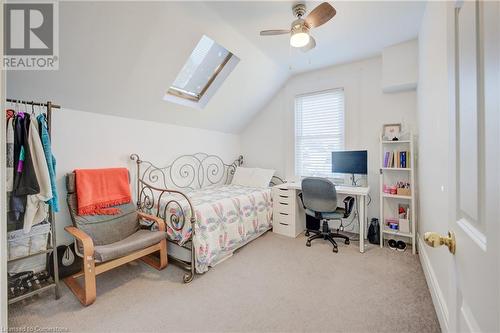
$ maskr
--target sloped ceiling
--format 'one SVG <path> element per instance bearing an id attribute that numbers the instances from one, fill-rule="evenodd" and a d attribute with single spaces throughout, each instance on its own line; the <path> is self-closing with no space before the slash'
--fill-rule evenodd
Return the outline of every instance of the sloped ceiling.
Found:
<path id="1" fill-rule="evenodd" d="M 292 13 L 292 6 L 300 1 L 259 1 L 239 2 L 230 6 L 225 2 L 213 1 L 207 5 L 219 13 L 225 22 L 229 23 L 249 39 L 255 45 L 276 62 L 288 68 L 292 74 L 311 70 L 336 64 L 350 62 L 380 54 L 383 48 L 395 44 L 415 38 L 418 33 L 425 6 L 425 1 L 332 1 L 328 2 L 337 10 L 336 16 L 324 25 L 311 30 L 311 34 L 316 40 L 317 44 L 316 48 L 306 53 L 289 46 L 289 35 L 271 36 L 263 37 L 259 35 L 259 30 L 274 29 L 289 29 L 292 22 L 295 18 Z M 306 1 L 306 15 L 322 2 L 320 1 Z"/>
<path id="2" fill-rule="evenodd" d="M 59 6 L 60 28 L 60 66 L 58 71 L 20 71 L 7 73 L 7 93 L 9 97 L 33 100 L 51 100 L 71 109 L 156 121 L 228 132 L 238 132 L 250 119 L 272 96 L 287 79 L 287 71 L 279 66 L 240 33 L 221 19 L 214 11 L 200 2 L 61 2 Z M 239 57 L 240 62 L 203 110 L 180 106 L 161 99 L 203 34 L 209 36 Z"/>
<path id="3" fill-rule="evenodd" d="M 60 67 L 58 71 L 20 71 L 7 73 L 7 93 L 8 97 L 55 101 L 65 107 L 85 111 L 156 121 L 233 133 L 239 133 L 250 120 L 271 98 L 292 74 L 357 59 L 380 53 L 383 47 L 416 37 L 424 7 L 423 2 L 377 2 L 332 2 L 339 13 L 333 20 L 312 32 L 319 44 L 316 49 L 306 54 L 290 49 L 287 36 L 262 38 L 258 34 L 259 30 L 273 28 L 287 28 L 292 20 L 291 8 L 294 2 L 287 1 L 215 2 L 59 2 Z M 164 101 L 163 95 L 178 73 L 192 50 L 203 34 L 207 35 L 242 59 L 202 111 Z M 319 2 L 307 2 L 308 9 L 314 8 Z"/>

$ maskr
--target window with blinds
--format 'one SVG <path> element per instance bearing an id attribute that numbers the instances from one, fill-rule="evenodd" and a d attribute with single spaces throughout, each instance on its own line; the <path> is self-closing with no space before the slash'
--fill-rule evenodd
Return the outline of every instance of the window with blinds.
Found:
<path id="1" fill-rule="evenodd" d="M 342 88 L 295 96 L 295 172 L 297 176 L 310 176 L 333 177 L 331 169 L 331 154 L 333 150 L 344 150 L 344 92 Z"/>

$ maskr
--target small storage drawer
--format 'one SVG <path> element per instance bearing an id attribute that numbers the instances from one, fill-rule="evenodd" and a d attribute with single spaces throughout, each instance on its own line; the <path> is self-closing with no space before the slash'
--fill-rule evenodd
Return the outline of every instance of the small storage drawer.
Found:
<path id="1" fill-rule="evenodd" d="M 285 203 L 289 204 L 292 202 L 292 198 L 288 195 L 287 194 L 275 193 L 273 196 L 273 201 L 274 201 L 278 203 Z"/>
<path id="2" fill-rule="evenodd" d="M 293 221 L 290 215 L 289 215 L 285 213 L 275 213 L 273 217 L 273 232 L 283 235 L 291 237 L 294 237 L 293 232 L 294 234 L 294 228 Z"/>
<path id="3" fill-rule="evenodd" d="M 291 191 L 285 188 L 274 188 L 273 191 L 276 195 L 284 196 L 288 197 L 293 194 L 294 191 Z"/>
<path id="4" fill-rule="evenodd" d="M 278 212 L 279 213 L 286 213 L 289 215 L 291 215 L 293 213 L 293 209 L 292 205 L 284 202 L 277 202 L 274 207 L 274 211 Z"/>
<path id="5" fill-rule="evenodd" d="M 292 217 L 289 213 L 283 212 L 278 212 L 274 215 L 276 215 L 276 220 L 277 222 L 282 224 L 291 225 L 293 221 L 292 222 Z"/>

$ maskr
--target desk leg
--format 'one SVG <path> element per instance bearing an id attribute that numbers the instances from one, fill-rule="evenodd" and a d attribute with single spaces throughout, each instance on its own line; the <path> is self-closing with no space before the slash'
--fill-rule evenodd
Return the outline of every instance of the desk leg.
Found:
<path id="1" fill-rule="evenodd" d="M 359 207 L 360 209 L 358 218 L 359 220 L 359 247 L 360 253 L 364 253 L 364 247 L 365 233 L 366 227 L 365 229 L 366 217 L 365 196 L 360 195 L 356 198 L 358 198 Z"/>

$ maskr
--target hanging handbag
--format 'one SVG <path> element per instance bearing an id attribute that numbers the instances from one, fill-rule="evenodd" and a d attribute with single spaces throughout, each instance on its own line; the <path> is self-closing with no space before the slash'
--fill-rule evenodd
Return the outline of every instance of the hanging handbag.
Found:
<path id="1" fill-rule="evenodd" d="M 70 276 L 79 272 L 82 268 L 82 258 L 76 255 L 74 249 L 74 243 L 68 245 L 61 245 L 57 247 L 58 267 L 58 274 L 60 279 Z M 51 276 L 54 276 L 53 269 L 53 254 L 51 254 L 49 260 L 49 272 Z"/>

